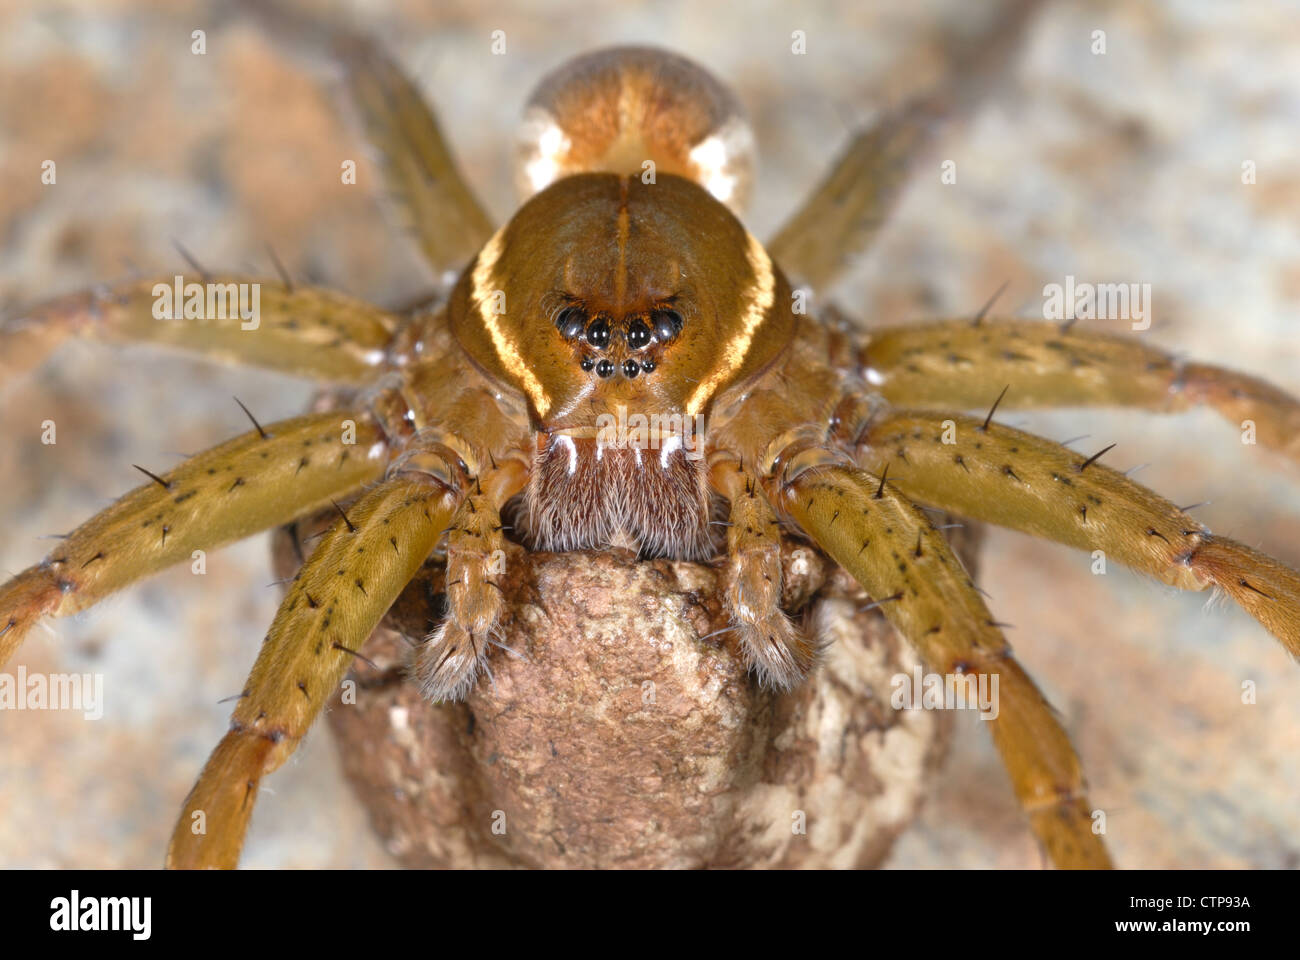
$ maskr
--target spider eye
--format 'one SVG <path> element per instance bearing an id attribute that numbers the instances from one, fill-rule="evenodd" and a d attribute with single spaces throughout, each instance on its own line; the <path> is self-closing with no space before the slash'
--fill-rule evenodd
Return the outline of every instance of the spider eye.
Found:
<path id="1" fill-rule="evenodd" d="M 653 312 L 652 316 L 655 337 L 661 341 L 670 339 L 682 330 L 684 322 L 680 313 L 672 309 L 658 309 Z"/>
<path id="2" fill-rule="evenodd" d="M 569 306 L 560 311 L 556 319 L 556 325 L 563 336 L 570 339 L 578 337 L 582 334 L 586 324 L 586 317 L 581 308 L 574 306 Z"/>
<path id="3" fill-rule="evenodd" d="M 583 357 L 580 363 L 581 369 L 586 372 L 592 371 L 595 365 L 595 361 L 590 357 Z"/>
<path id="4" fill-rule="evenodd" d="M 635 378 L 640 371 L 640 366 L 636 360 L 628 359 L 623 363 L 623 373 L 628 379 Z"/>
<path id="5" fill-rule="evenodd" d="M 596 348 L 601 349 L 608 345 L 610 338 L 610 327 L 607 320 L 600 318 L 590 324 L 586 331 L 586 337 L 589 344 Z"/>
<path id="6" fill-rule="evenodd" d="M 604 378 L 610 377 L 614 371 L 614 364 L 607 359 L 602 359 L 596 365 L 596 372 L 599 377 Z"/>
<path id="7" fill-rule="evenodd" d="M 629 327 L 627 335 L 627 340 L 628 344 L 631 349 L 641 349 L 650 343 L 651 337 L 651 332 L 649 327 L 642 321 L 638 319 L 633 322 Z"/>

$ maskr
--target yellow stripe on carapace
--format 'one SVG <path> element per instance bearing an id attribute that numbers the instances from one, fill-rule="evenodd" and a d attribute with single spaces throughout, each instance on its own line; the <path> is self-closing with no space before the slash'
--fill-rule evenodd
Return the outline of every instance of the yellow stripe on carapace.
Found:
<path id="1" fill-rule="evenodd" d="M 472 275 L 473 295 L 483 327 L 488 331 L 499 360 L 508 372 L 522 385 L 532 401 L 539 416 L 545 416 L 550 406 L 550 400 L 538 379 L 528 367 L 509 333 L 501 328 L 499 317 L 489 305 L 496 290 L 493 282 L 495 269 L 500 257 L 504 243 L 505 226 L 492 237 L 479 254 Z"/>
<path id="2" fill-rule="evenodd" d="M 687 402 L 687 413 L 693 416 L 699 414 L 719 385 L 729 379 L 742 365 L 758 328 L 771 308 L 774 299 L 775 279 L 771 260 L 761 243 L 752 234 L 748 234 L 746 256 L 755 278 L 748 290 L 739 331 L 727 343 L 718 364 L 710 375 L 698 385 Z"/>

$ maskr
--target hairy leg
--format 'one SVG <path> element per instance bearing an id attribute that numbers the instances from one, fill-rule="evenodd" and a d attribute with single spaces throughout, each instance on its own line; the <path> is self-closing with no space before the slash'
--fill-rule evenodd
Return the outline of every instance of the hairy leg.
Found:
<path id="1" fill-rule="evenodd" d="M 1012 656 L 1010 648 L 975 587 L 948 544 L 923 513 L 879 478 L 859 470 L 833 466 L 809 468 L 768 490 L 774 501 L 881 604 L 882 611 L 917 651 L 930 671 L 948 675 L 984 675 L 996 680 L 997 716 L 986 721 L 1034 832 L 1055 866 L 1076 868 L 1110 867 L 1110 861 L 1100 837 L 1094 833 L 1080 765 L 1068 738 L 1042 694 Z"/>
<path id="2" fill-rule="evenodd" d="M 0 666 L 8 660 L 33 624 L 45 615 L 64 616 L 85 609 L 111 593 L 174 564 L 191 559 L 194 551 L 213 549 L 309 513 L 381 476 L 388 459 L 382 434 L 374 421 L 359 413 L 335 412 L 294 418 L 261 427 L 196 456 L 134 490 L 69 534 L 43 562 L 29 568 L 0 587 Z"/>
<path id="3" fill-rule="evenodd" d="M 1167 353 L 1130 337 L 1078 331 L 1043 322 L 1008 320 L 973 322 L 947 321 L 874 331 L 860 358 L 865 377 L 887 400 L 912 406 L 966 409 L 987 407 L 999 385 L 1010 385 L 1001 404 L 1008 409 L 1061 406 L 1128 406 L 1172 413 L 1199 405 L 1210 406 L 1236 425 L 1252 421 L 1259 442 L 1300 463 L 1300 400 L 1259 379 L 1211 365 L 1181 362 Z"/>
<path id="4" fill-rule="evenodd" d="M 955 414 L 893 411 L 880 415 L 863 433 L 861 460 L 874 471 L 888 466 L 890 482 L 914 499 L 979 520 L 987 521 L 1087 550 L 1101 550 L 1123 564 L 1184 589 L 1201 590 L 1213 585 L 1221 588 L 1281 640 L 1293 656 L 1300 656 L 1300 574 L 1243 544 L 1214 535 L 1173 504 L 1117 472 L 1049 440 L 1003 426 Z"/>
<path id="5" fill-rule="evenodd" d="M 766 246 L 773 258 L 795 282 L 828 289 L 853 260 L 866 251 L 891 212 L 919 163 L 927 157 L 950 122 L 970 114 L 998 75 L 1004 73 L 1027 23 L 1041 4 L 1036 0 L 1011 0 L 978 36 L 949 38 L 947 55 L 950 65 L 941 87 L 888 113 L 871 126 L 857 133 L 823 180 Z"/>
<path id="6" fill-rule="evenodd" d="M 400 474 L 364 494 L 328 532 L 299 573 L 275 617 L 231 720 L 231 727 L 214 750 L 184 805 L 172 837 L 166 861 L 168 868 L 231 868 L 236 867 L 261 778 L 279 767 L 292 754 L 328 698 L 348 670 L 359 649 L 431 551 L 455 511 L 458 494 L 433 478 L 418 474 Z"/>
<path id="7" fill-rule="evenodd" d="M 360 384 L 370 381 L 387 358 L 386 350 L 401 322 L 395 315 L 359 300 L 323 288 L 287 286 L 280 281 L 233 277 L 205 278 L 204 317 L 183 318 L 186 295 L 176 304 L 174 276 L 56 298 L 0 325 L 0 385 L 17 374 L 36 367 L 65 339 L 80 337 L 126 343 L 150 343 L 185 349 L 217 360 L 251 365 L 332 382 Z M 256 284 L 257 308 L 250 319 L 240 314 L 239 284 Z M 206 289 L 221 287 L 223 308 L 208 317 Z M 154 312 L 165 298 L 177 319 L 159 319 Z M 246 288 L 244 304 L 252 305 L 252 288 Z"/>
<path id="8" fill-rule="evenodd" d="M 712 485 L 730 502 L 727 536 L 727 559 L 724 600 L 749 666 L 764 684 L 782 690 L 793 688 L 807 676 L 816 658 L 816 645 L 781 610 L 782 584 L 779 525 L 772 509 L 759 490 L 758 479 L 735 461 L 721 460 L 711 470 Z"/>

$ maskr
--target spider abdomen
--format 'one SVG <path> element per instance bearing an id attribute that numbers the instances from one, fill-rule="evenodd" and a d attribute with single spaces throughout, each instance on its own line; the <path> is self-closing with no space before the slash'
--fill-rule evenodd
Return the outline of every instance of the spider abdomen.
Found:
<path id="1" fill-rule="evenodd" d="M 745 207 L 754 172 L 754 136 L 736 97 L 703 67 L 677 54 L 646 47 L 612 47 L 572 59 L 542 81 L 530 99 L 518 138 L 517 187 L 525 199 L 568 174 L 601 171 L 640 176 L 655 170 L 691 178 L 737 212 Z"/>

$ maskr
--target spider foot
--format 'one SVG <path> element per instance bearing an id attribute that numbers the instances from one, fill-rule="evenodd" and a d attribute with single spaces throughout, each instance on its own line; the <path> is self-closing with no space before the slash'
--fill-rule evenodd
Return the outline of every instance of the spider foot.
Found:
<path id="1" fill-rule="evenodd" d="M 793 689 L 807 677 L 815 663 L 820 648 L 781 611 L 756 622 L 736 622 L 745 659 L 751 671 L 756 674 L 762 686 L 782 692 Z"/>
<path id="2" fill-rule="evenodd" d="M 488 669 L 486 661 L 488 646 L 497 640 L 495 630 L 478 633 L 471 632 L 448 618 L 419 651 L 412 672 L 419 684 L 423 695 L 432 702 L 464 700 L 476 681 L 480 667 Z"/>

